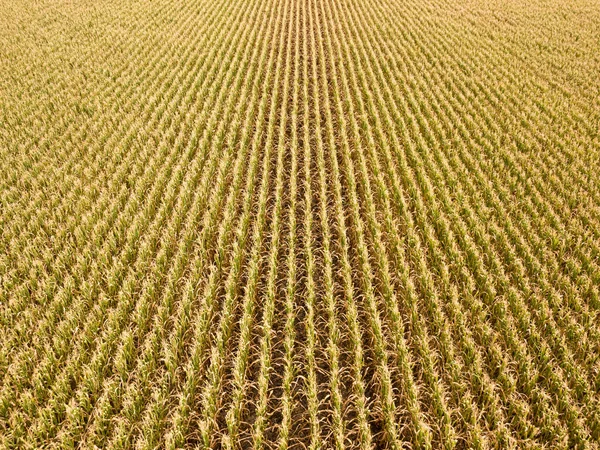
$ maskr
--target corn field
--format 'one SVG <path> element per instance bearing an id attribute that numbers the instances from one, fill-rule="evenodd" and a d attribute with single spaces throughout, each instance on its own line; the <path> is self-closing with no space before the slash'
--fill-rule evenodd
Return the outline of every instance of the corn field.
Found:
<path id="1" fill-rule="evenodd" d="M 423 449 L 600 448 L 600 3 L 591 0 L 0 0 L 0 449 Z"/>

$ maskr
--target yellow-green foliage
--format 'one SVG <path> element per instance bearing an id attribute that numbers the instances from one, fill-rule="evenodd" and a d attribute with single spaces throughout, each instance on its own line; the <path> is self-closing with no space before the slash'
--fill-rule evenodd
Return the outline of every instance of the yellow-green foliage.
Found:
<path id="1" fill-rule="evenodd" d="M 209 448 L 304 449 L 600 448 L 600 3 L 590 0 L 0 0 L 0 449 L 70 448 L 149 449 Z"/>

